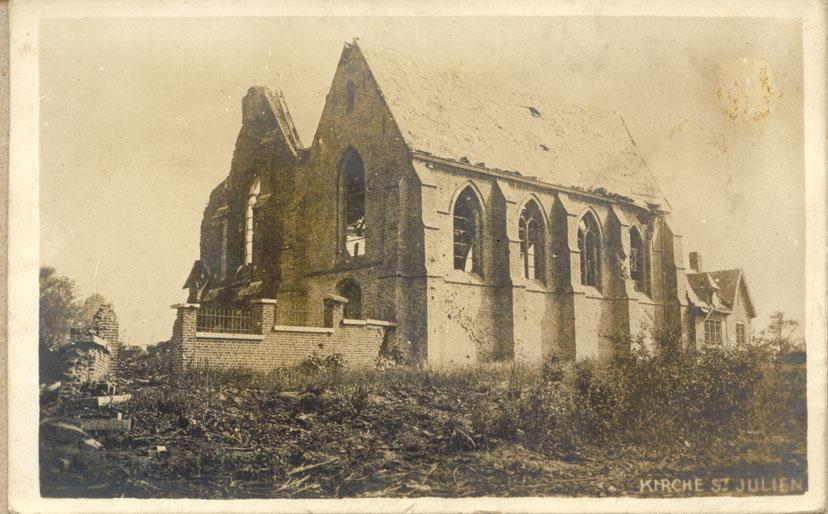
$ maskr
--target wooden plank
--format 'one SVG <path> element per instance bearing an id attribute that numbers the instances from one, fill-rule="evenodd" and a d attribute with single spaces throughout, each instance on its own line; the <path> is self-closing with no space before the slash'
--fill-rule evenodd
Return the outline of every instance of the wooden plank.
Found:
<path id="1" fill-rule="evenodd" d="M 98 406 L 105 406 L 109 405 L 122 403 L 128 401 L 133 396 L 130 394 L 122 394 L 120 395 L 113 395 L 99 396 L 96 398 Z"/>
<path id="2" fill-rule="evenodd" d="M 81 429 L 87 432 L 127 432 L 131 430 L 131 419 L 96 418 L 89 419 L 81 419 L 76 421 L 80 425 Z"/>

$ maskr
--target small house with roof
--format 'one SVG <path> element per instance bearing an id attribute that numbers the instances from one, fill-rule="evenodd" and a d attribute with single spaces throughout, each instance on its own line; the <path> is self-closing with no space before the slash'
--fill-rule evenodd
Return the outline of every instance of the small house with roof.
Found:
<path id="1" fill-rule="evenodd" d="M 734 345 L 748 343 L 751 338 L 751 320 L 757 316 L 744 273 L 741 269 L 734 269 L 714 271 L 704 271 L 702 256 L 696 252 L 690 252 L 690 269 L 686 276 L 688 286 L 687 290 L 688 310 L 687 339 L 698 347 L 707 344 L 721 344 Z"/>

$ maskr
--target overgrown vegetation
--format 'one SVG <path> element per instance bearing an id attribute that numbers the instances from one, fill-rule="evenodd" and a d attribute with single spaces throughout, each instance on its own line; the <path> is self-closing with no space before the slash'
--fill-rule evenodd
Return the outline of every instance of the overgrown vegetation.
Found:
<path id="1" fill-rule="evenodd" d="M 259 497 L 423 496 L 591 494 L 595 495 L 638 494 L 638 478 L 701 476 L 805 476 L 805 366 L 787 363 L 786 355 L 762 345 L 685 349 L 675 334 L 659 333 L 651 351 L 640 340 L 619 342 L 619 347 L 632 348 L 607 361 L 567 363 L 552 359 L 537 367 L 507 362 L 446 371 L 399 366 L 386 358 L 372 370 L 344 369 L 339 358 L 314 356 L 295 368 L 260 374 L 244 371 L 218 372 L 202 366 L 170 379 L 158 374 L 153 380 L 126 380 L 120 390 L 134 392 L 133 400 L 116 407 L 134 423 L 130 434 L 98 434 L 104 449 L 90 449 L 42 439 L 43 493 L 48 496 Z M 82 408 L 68 400 L 53 402 L 43 409 L 44 420 L 113 415 L 107 408 Z M 156 353 L 149 367 L 133 357 L 128 365 L 147 373 L 164 368 Z"/>

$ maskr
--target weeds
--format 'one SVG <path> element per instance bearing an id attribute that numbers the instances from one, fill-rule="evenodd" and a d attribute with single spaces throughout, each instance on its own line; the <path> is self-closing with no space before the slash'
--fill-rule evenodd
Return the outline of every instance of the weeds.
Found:
<path id="1" fill-rule="evenodd" d="M 377 495 L 547 494 L 566 486 L 596 494 L 595 486 L 555 463 L 570 463 L 588 477 L 632 466 L 657 471 L 646 466 L 715 466 L 741 462 L 745 448 L 758 448 L 755 438 L 764 433 L 768 462 L 787 462 L 804 473 L 804 442 L 805 384 L 804 367 L 777 363 L 778 357 L 754 347 L 688 349 L 669 334 L 659 334 L 652 350 L 638 344 L 606 361 L 562 362 L 553 356 L 538 366 L 508 362 L 445 370 L 382 364 L 375 369 L 346 369 L 339 358 L 314 356 L 295 367 L 265 374 L 246 371 L 217 371 L 204 362 L 160 384 L 138 388 L 122 413 L 135 421 L 128 439 L 103 439 L 105 459 L 85 452 L 72 458 L 72 470 L 101 475 L 103 481 L 124 474 L 116 494 L 139 496 L 261 497 L 320 497 Z M 61 481 L 48 451 L 42 462 L 47 495 L 55 494 L 50 485 Z M 169 456 L 147 456 L 146 448 L 165 445 Z"/>

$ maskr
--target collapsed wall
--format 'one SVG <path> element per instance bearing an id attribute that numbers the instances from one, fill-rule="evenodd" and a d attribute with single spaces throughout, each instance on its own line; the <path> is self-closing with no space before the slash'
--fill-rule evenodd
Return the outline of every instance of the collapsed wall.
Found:
<path id="1" fill-rule="evenodd" d="M 99 382 L 116 378 L 118 373 L 118 358 L 121 345 L 119 338 L 119 325 L 117 316 L 110 304 L 102 304 L 94 316 L 90 327 L 72 329 L 69 344 L 63 348 L 61 357 L 63 374 L 67 381 L 80 383 Z"/>

